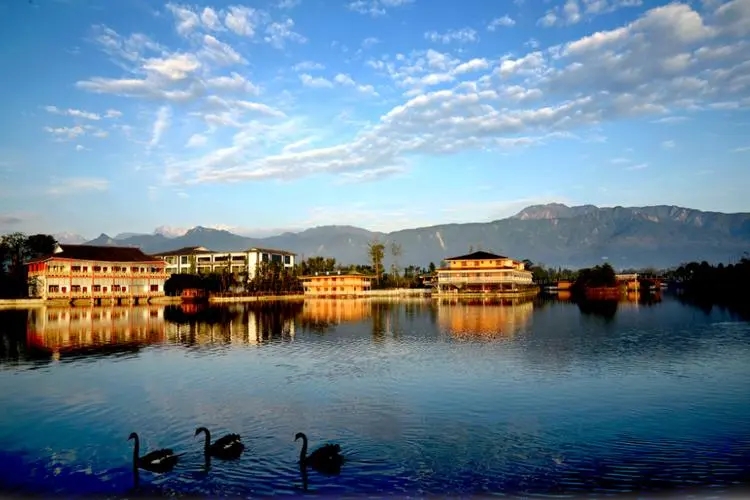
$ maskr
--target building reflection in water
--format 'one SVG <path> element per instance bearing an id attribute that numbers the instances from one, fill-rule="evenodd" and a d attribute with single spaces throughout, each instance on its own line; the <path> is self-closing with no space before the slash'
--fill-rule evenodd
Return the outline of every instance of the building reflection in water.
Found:
<path id="1" fill-rule="evenodd" d="M 534 306 L 532 299 L 499 299 L 479 298 L 475 299 L 463 298 L 446 299 L 437 300 L 438 322 L 442 330 L 448 332 L 453 338 L 462 339 L 479 339 L 510 338 L 530 324 Z"/>
<path id="2" fill-rule="evenodd" d="M 114 306 L 110 307 L 85 307 L 63 308 L 48 307 L 30 310 L 28 314 L 26 334 L 27 348 L 37 352 L 50 354 L 54 359 L 67 355 L 92 354 L 103 353 L 114 350 L 131 348 L 165 341 L 165 326 L 162 308 L 157 306 Z"/>
<path id="3" fill-rule="evenodd" d="M 168 342 L 190 345 L 206 345 L 225 344 L 258 345 L 272 340 L 291 341 L 295 336 L 295 318 L 301 314 L 302 302 L 277 302 L 279 303 L 247 304 L 233 304 L 214 307 L 203 305 L 187 304 L 180 306 L 165 307 L 166 334 Z"/>
<path id="4" fill-rule="evenodd" d="M 371 299 L 336 299 L 316 298 L 310 299 L 306 298 L 302 307 L 302 311 L 299 317 L 301 327 L 309 332 L 324 333 L 335 326 L 343 322 L 356 322 L 371 317 L 373 305 Z"/>

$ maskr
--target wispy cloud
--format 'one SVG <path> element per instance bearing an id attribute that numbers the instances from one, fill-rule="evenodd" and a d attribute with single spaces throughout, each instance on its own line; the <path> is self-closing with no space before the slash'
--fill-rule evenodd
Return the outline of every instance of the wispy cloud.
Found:
<path id="1" fill-rule="evenodd" d="M 103 178 L 83 177 L 68 178 L 54 180 L 47 190 L 47 194 L 54 195 L 75 194 L 90 191 L 106 191 L 109 187 L 109 181 Z"/>

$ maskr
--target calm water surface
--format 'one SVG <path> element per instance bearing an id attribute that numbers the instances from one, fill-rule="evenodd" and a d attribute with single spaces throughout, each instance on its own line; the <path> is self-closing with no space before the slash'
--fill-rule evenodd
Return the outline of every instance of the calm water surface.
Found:
<path id="1" fill-rule="evenodd" d="M 721 310 L 701 311 L 666 297 L 651 306 L 628 301 L 594 308 L 549 301 L 497 304 L 429 301 L 317 300 L 295 303 L 200 309 L 152 306 L 42 309 L 0 312 L 0 493 L 128 495 L 132 488 L 130 431 L 140 433 L 143 452 L 167 446 L 185 454 L 172 474 L 140 473 L 141 484 L 150 493 L 226 496 L 303 495 L 295 432 L 307 432 L 313 447 L 330 440 L 340 443 L 347 460 L 339 477 L 308 473 L 309 495 L 361 495 L 491 494 L 584 496 L 634 492 L 733 492 L 750 482 L 750 325 Z M 214 462 L 208 474 L 203 468 L 201 440 L 193 438 L 195 427 L 206 425 L 217 437 L 228 432 L 240 432 L 248 449 L 238 462 Z"/>

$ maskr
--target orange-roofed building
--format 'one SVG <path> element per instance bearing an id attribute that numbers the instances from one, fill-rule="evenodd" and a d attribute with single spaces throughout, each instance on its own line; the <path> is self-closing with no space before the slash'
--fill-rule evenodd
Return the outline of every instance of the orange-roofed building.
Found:
<path id="1" fill-rule="evenodd" d="M 437 269 L 437 293 L 491 293 L 524 291 L 533 287 L 532 272 L 525 269 L 524 263 L 507 257 L 483 251 L 479 251 L 445 259 L 447 266 Z"/>
<path id="2" fill-rule="evenodd" d="M 305 296 L 361 296 L 371 289 L 371 276 L 359 273 L 326 272 L 328 273 L 317 273 L 314 275 L 302 276 L 299 278 L 302 282 Z"/>
<path id="3" fill-rule="evenodd" d="M 165 269 L 165 262 L 158 258 L 144 254 L 140 249 L 129 247 L 74 245 L 63 244 L 57 246 L 52 254 L 31 260 L 27 264 L 30 284 L 29 296 L 45 299 L 64 299 L 68 300 L 87 299 L 148 299 L 152 297 L 164 296 L 164 284 L 168 276 Z"/>

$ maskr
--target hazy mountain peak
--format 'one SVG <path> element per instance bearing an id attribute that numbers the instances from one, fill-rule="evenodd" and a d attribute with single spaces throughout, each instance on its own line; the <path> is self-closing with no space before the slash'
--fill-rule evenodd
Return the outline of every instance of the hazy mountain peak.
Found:
<path id="1" fill-rule="evenodd" d="M 154 234 L 159 234 L 165 237 L 169 238 L 173 238 L 182 236 L 186 234 L 188 230 L 185 228 L 163 225 L 158 227 L 154 229 Z"/>
<path id="2" fill-rule="evenodd" d="M 53 236 L 56 241 L 62 244 L 80 244 L 85 243 L 87 239 L 81 235 L 69 232 L 54 233 Z"/>
<path id="3" fill-rule="evenodd" d="M 554 219 L 569 218 L 587 214 L 599 210 L 597 206 L 592 205 L 570 206 L 560 203 L 550 203 L 546 204 L 533 205 L 525 208 L 511 218 L 522 220 L 549 220 Z"/>

